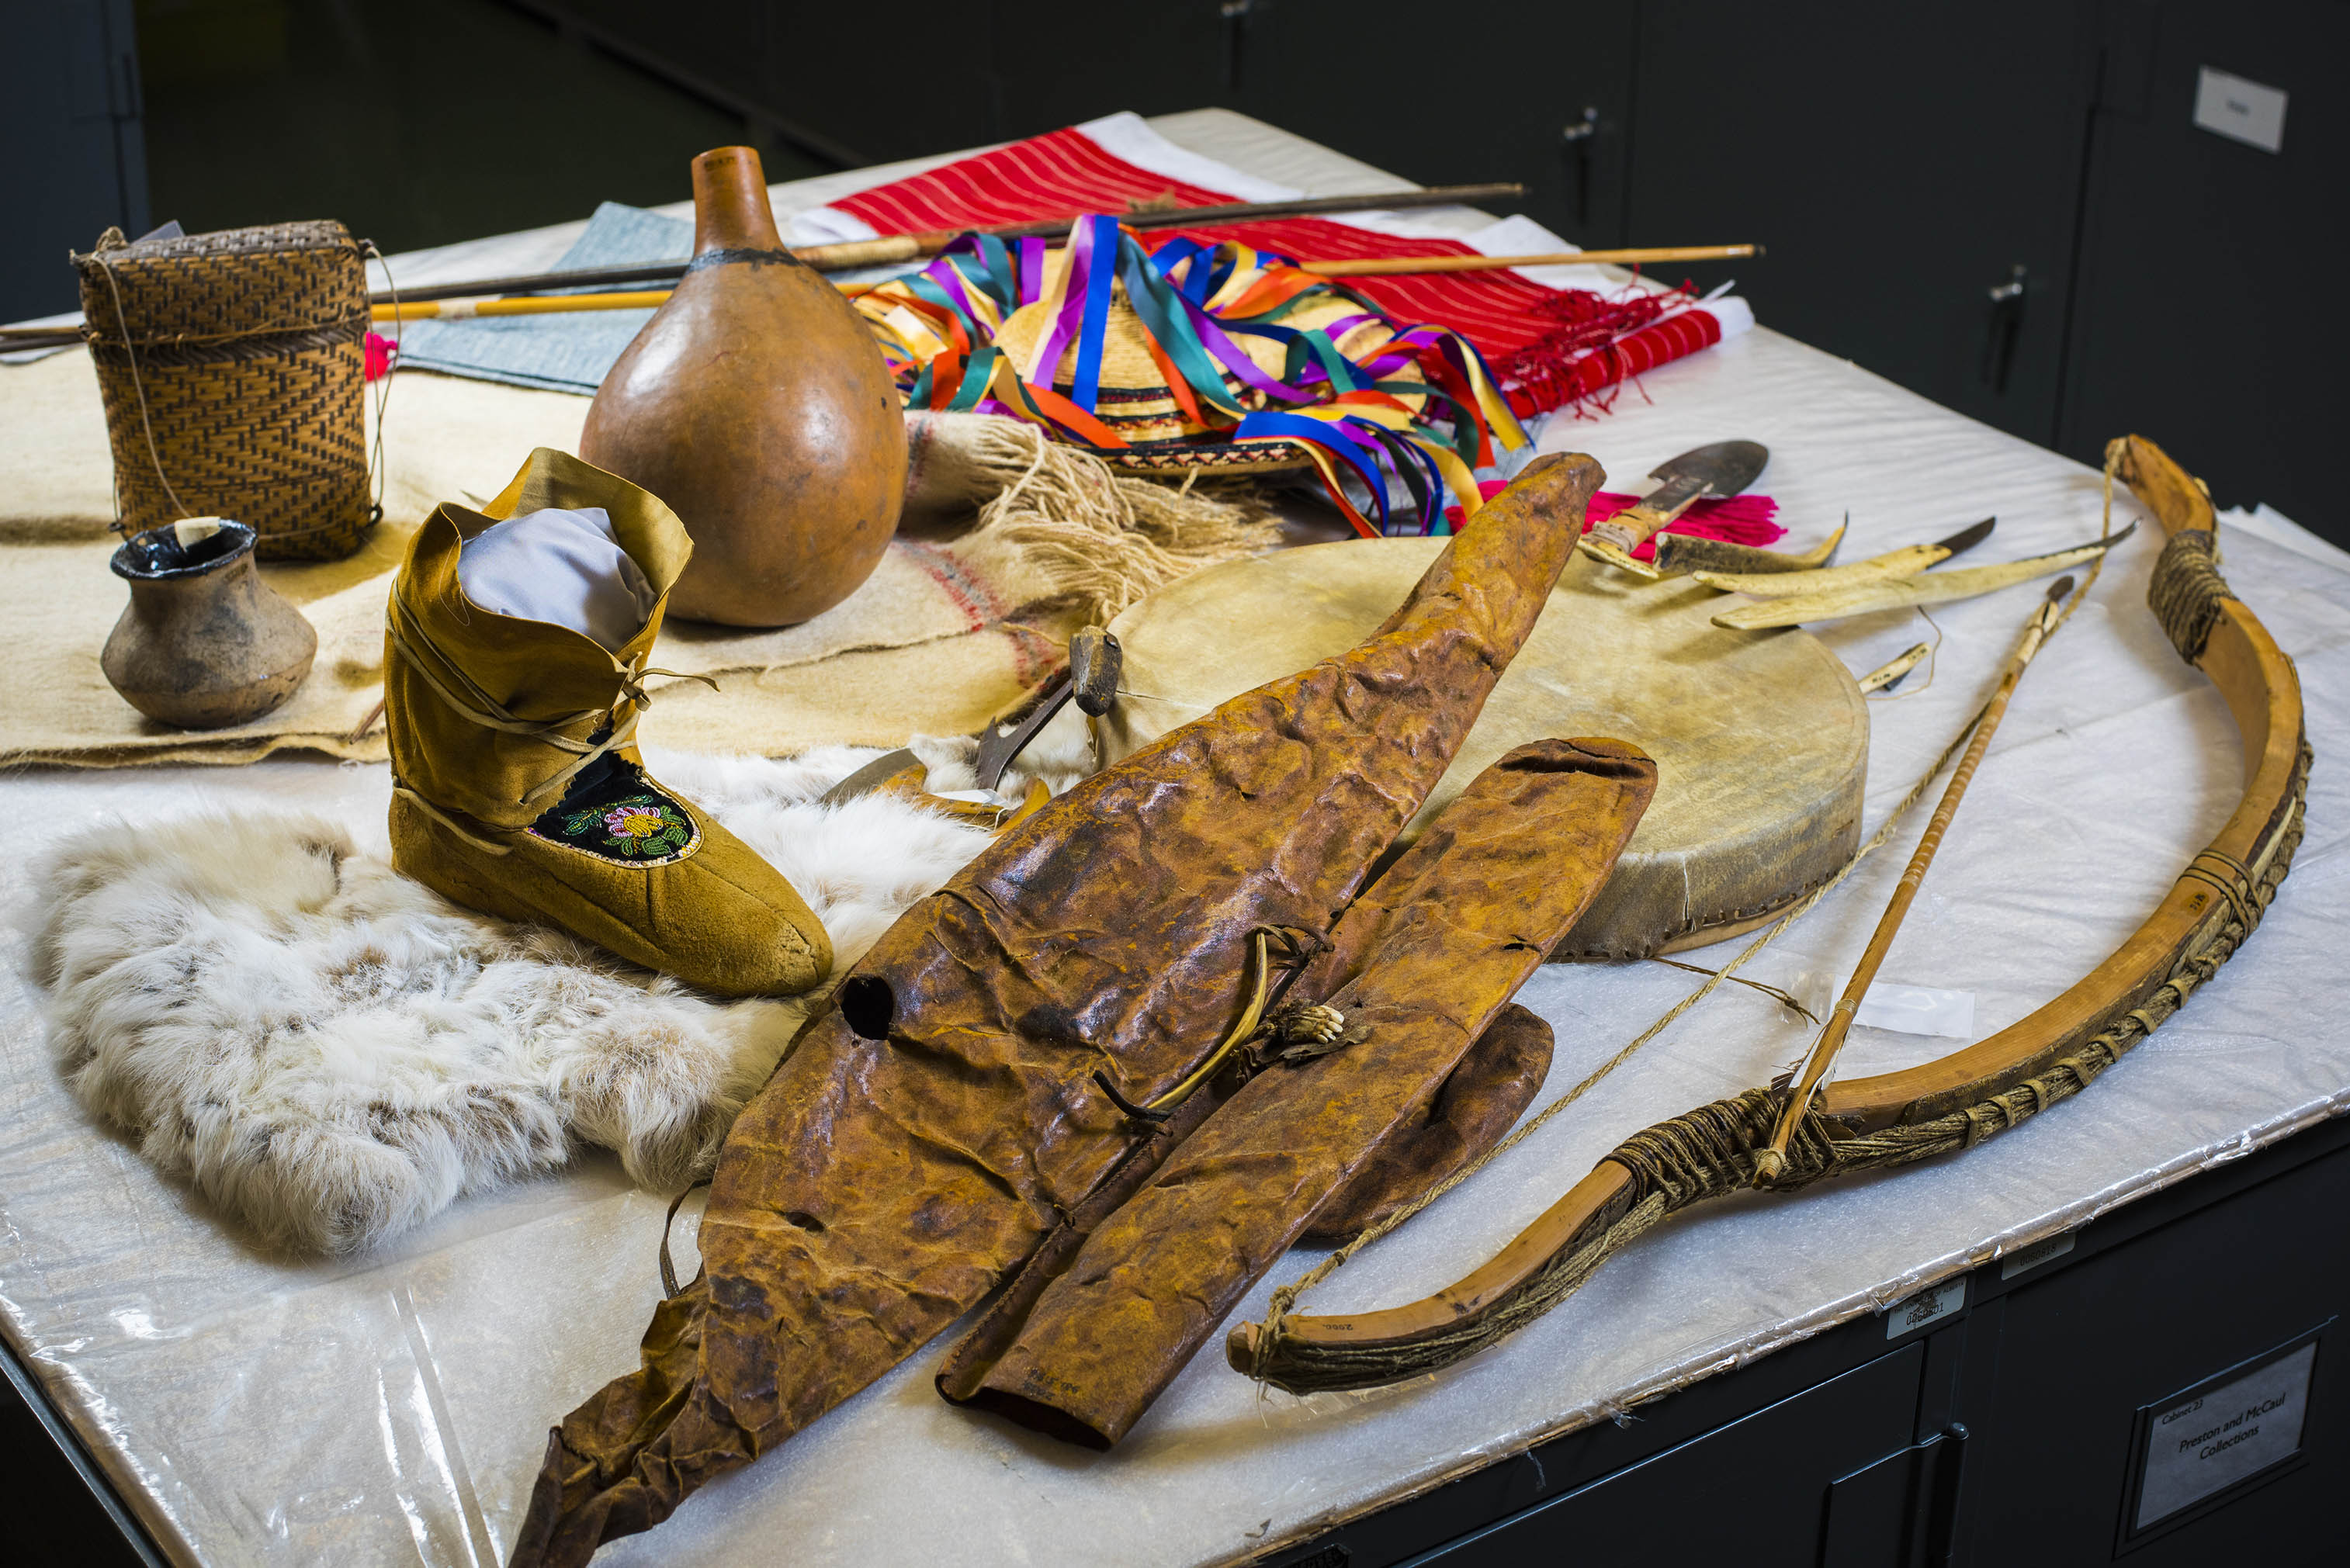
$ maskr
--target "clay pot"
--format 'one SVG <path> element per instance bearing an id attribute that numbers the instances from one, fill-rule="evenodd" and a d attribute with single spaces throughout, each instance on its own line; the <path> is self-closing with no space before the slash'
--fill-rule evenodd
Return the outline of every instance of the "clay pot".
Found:
<path id="1" fill-rule="evenodd" d="M 579 456 L 651 492 L 677 513 L 695 544 L 691 560 L 670 597 L 669 616 L 760 628 L 801 622 L 844 600 L 874 570 L 896 529 L 908 457 L 901 400 L 868 328 L 831 283 L 782 248 L 755 150 L 737 146 L 703 153 L 691 164 L 696 207 L 695 257 L 675 291 L 621 355 L 596 394 L 580 441 Z"/>
<path id="2" fill-rule="evenodd" d="M 220 522 L 217 532 L 182 543 L 177 524 L 136 534 L 113 554 L 110 568 L 130 584 L 130 600 L 105 643 L 99 660 L 107 679 L 127 701 L 151 719 L 184 729 L 213 729 L 246 722 L 275 710 L 293 693 L 310 669 L 317 649 L 317 632 L 296 607 L 260 579 L 253 556 L 256 532 L 242 523 Z"/>

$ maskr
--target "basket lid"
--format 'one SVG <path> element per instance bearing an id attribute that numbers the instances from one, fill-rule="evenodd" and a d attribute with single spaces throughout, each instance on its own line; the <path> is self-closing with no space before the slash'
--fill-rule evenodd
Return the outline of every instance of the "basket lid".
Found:
<path id="1" fill-rule="evenodd" d="M 85 319 L 98 342 L 152 342 L 224 337 L 267 332 L 309 330 L 365 316 L 367 306 L 363 249 L 341 223 L 332 220 L 312 220 L 126 241 L 118 228 L 107 230 L 90 253 L 76 253 L 72 259 L 80 277 Z"/>

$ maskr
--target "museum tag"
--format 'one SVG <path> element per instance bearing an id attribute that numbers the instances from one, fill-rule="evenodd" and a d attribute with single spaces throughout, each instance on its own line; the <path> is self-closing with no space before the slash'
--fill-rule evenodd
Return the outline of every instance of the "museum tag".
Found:
<path id="1" fill-rule="evenodd" d="M 1916 1331 L 1958 1312 L 1966 1303 L 1967 1277 L 1962 1275 L 1917 1293 L 1895 1304 L 1887 1314 L 1887 1337 L 1888 1341 Z"/>
<path id="2" fill-rule="evenodd" d="M 2150 1415 L 2134 1529 L 2140 1531 L 2294 1455 L 2299 1451 L 2317 1345 L 2314 1341 L 2219 1386 Z"/>

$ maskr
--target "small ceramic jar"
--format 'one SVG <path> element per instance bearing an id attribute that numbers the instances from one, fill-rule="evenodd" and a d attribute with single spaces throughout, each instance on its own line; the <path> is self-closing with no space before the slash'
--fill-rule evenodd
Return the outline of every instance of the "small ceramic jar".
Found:
<path id="1" fill-rule="evenodd" d="M 130 584 L 130 600 L 105 643 L 99 662 L 108 680 L 129 703 L 151 719 L 183 729 L 216 729 L 251 722 L 277 708 L 290 697 L 311 668 L 317 649 L 317 632 L 296 608 L 260 578 L 253 556 L 256 533 L 243 523 L 207 518 L 185 520 L 135 535 L 113 554 L 110 569 Z"/>

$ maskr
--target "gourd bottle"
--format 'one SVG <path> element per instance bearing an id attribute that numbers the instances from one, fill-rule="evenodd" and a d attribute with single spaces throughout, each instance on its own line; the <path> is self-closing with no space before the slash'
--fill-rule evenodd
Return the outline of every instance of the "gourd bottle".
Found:
<path id="1" fill-rule="evenodd" d="M 907 449 L 901 400 L 870 331 L 830 281 L 789 254 L 777 234 L 756 150 L 733 146 L 703 153 L 691 163 L 696 215 L 694 256 L 675 291 L 621 354 L 597 393 L 581 438 L 579 456 L 653 493 L 679 514 L 694 544 L 693 557 L 670 598 L 670 616 L 754 628 L 801 623 L 846 599 L 876 567 L 896 528 L 905 484 Z"/>

